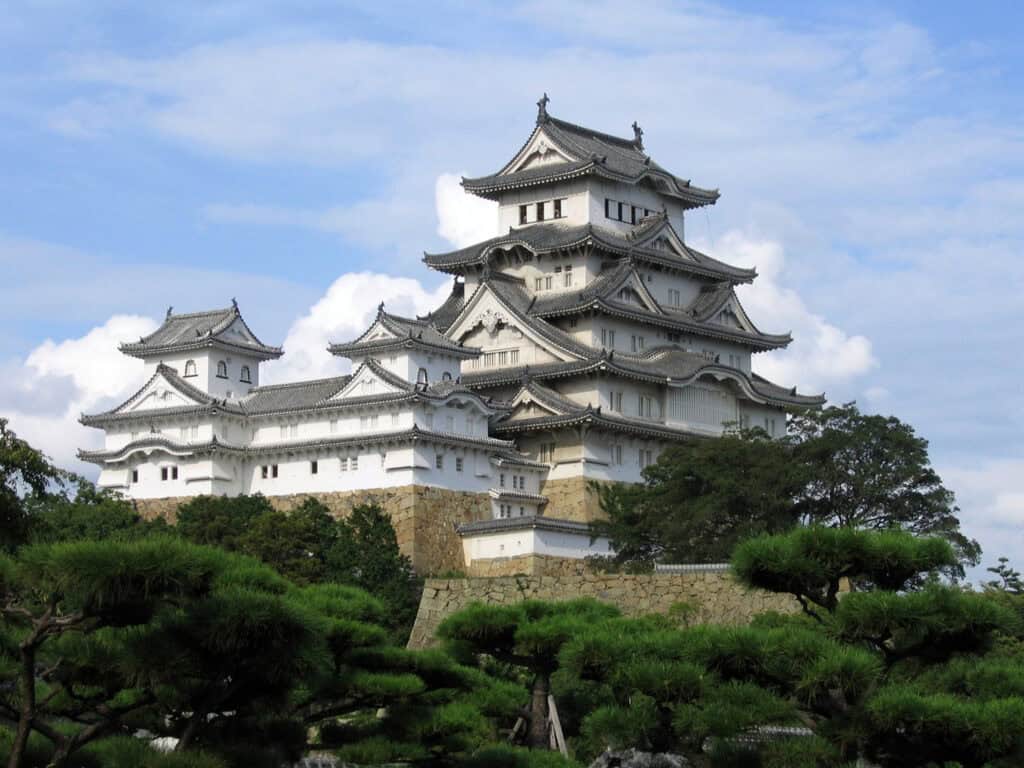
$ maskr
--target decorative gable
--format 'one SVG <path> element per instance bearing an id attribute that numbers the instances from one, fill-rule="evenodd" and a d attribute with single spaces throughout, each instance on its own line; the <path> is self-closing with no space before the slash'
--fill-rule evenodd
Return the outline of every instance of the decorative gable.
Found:
<path id="1" fill-rule="evenodd" d="M 534 136 L 506 168 L 502 171 L 502 175 L 513 173 L 529 169 L 561 163 L 568 163 L 578 159 L 570 156 L 556 146 L 549 136 L 541 129 L 536 132 Z"/>
<path id="2" fill-rule="evenodd" d="M 167 376 L 162 371 L 158 371 L 143 388 L 130 399 L 112 412 L 117 413 L 131 413 L 139 411 L 158 410 L 203 405 L 207 403 L 206 399 L 188 392 L 175 381 Z"/>
<path id="3" fill-rule="evenodd" d="M 651 295 L 639 274 L 634 270 L 630 270 L 622 280 L 612 285 L 604 294 L 605 298 L 618 303 L 632 305 L 643 308 L 654 313 L 660 314 L 664 312 Z"/>
<path id="4" fill-rule="evenodd" d="M 365 363 L 359 367 L 345 387 L 328 399 L 331 400 L 341 400 L 355 398 L 379 396 L 404 392 L 407 388 L 400 387 L 398 382 L 392 376 L 370 364 Z"/>

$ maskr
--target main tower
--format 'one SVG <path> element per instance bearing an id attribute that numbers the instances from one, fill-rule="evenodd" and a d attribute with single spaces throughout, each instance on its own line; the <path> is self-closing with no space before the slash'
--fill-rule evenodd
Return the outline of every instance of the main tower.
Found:
<path id="1" fill-rule="evenodd" d="M 428 267 L 457 276 L 452 294 L 439 310 L 425 318 L 455 342 L 481 349 L 481 354 L 462 363 L 462 383 L 509 405 L 508 415 L 491 425 L 493 434 L 515 439 L 520 449 L 550 468 L 541 491 L 548 499 L 548 515 L 585 522 L 599 514 L 589 481 L 634 482 L 669 444 L 692 436 L 719 436 L 728 423 L 763 427 L 770 435 L 784 433 L 786 408 L 817 406 L 825 400 L 765 380 L 751 371 L 751 355 L 787 346 L 791 335 L 761 332 L 741 306 L 734 287 L 755 280 L 756 270 L 723 263 L 684 243 L 687 212 L 717 202 L 719 191 L 697 187 L 654 162 L 645 150 L 642 129 L 634 122 L 632 138 L 614 136 L 556 118 L 547 111 L 547 94 L 539 101 L 535 127 L 513 158 L 494 174 L 462 180 L 465 192 L 498 202 L 499 236 L 458 251 L 424 255 Z"/>

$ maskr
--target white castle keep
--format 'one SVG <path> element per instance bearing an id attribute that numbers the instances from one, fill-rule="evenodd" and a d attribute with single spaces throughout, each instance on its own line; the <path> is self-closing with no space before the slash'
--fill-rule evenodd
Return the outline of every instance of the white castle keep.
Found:
<path id="1" fill-rule="evenodd" d="M 284 353 L 255 336 L 234 302 L 227 309 L 168 315 L 157 331 L 119 349 L 145 361 L 146 382 L 128 401 L 105 413 L 83 416 L 82 423 L 105 430 L 105 448 L 79 455 L 101 467 L 99 485 L 122 492 L 148 514 L 170 514 L 178 503 L 200 494 L 262 494 L 285 509 L 308 495 L 319 498 L 340 515 L 357 502 L 377 501 L 391 514 L 402 546 L 423 573 L 445 569 L 538 572 L 542 563 L 609 551 L 606 540 L 591 541 L 587 524 L 598 514 L 592 482 L 634 482 L 668 445 L 687 438 L 719 435 L 728 423 L 762 427 L 771 434 L 783 434 L 787 408 L 818 406 L 824 399 L 769 382 L 751 371 L 751 354 L 787 346 L 791 337 L 759 331 L 742 307 L 733 288 L 756 279 L 756 270 L 727 265 L 684 243 L 686 212 L 716 202 L 719 192 L 699 188 L 661 168 L 646 154 L 638 125 L 631 139 L 601 133 L 549 116 L 546 96 L 540 101 L 535 129 L 514 157 L 493 175 L 462 179 L 465 191 L 498 202 L 499 236 L 458 251 L 424 256 L 426 266 L 455 276 L 450 298 L 426 317 L 404 318 L 380 309 L 372 325 L 358 339 L 330 345 L 330 352 L 353 361 L 351 375 L 260 387 L 260 364 Z"/>

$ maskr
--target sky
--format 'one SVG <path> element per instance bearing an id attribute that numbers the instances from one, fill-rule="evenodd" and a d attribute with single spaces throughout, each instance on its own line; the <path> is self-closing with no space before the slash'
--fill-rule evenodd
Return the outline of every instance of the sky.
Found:
<path id="1" fill-rule="evenodd" d="M 314 0 L 150 3 L 14 0 L 0 17 L 0 415 L 64 466 L 96 475 L 75 459 L 76 448 L 98 446 L 102 435 L 77 424 L 78 415 L 115 405 L 142 385 L 140 362 L 118 354 L 116 344 L 152 331 L 171 304 L 178 312 L 225 306 L 235 297 L 254 332 L 287 353 L 264 372 L 270 382 L 342 371 L 323 347 L 361 333 L 381 299 L 395 312 L 427 312 L 446 296 L 450 280 L 421 265 L 423 251 L 446 251 L 496 234 L 493 208 L 462 193 L 457 181 L 498 171 L 529 135 L 543 91 L 553 115 L 624 136 L 637 119 L 652 157 L 678 175 L 723 192 L 718 204 L 689 214 L 685 239 L 725 261 L 758 268 L 760 278 L 740 296 L 761 330 L 795 334 L 789 350 L 757 355 L 754 368 L 775 381 L 906 420 L 930 442 L 932 461 L 957 497 L 965 530 L 984 545 L 986 565 L 1002 554 L 1024 563 L 1024 363 L 1024 50 L 1024 8 L 1013 2 L 960 3 L 658 2 L 345 3 Z"/>

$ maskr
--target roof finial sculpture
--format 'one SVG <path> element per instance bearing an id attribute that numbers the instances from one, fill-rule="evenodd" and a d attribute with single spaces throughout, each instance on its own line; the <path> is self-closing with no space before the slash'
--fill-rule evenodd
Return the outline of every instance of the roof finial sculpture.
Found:
<path id="1" fill-rule="evenodd" d="M 166 312 L 166 319 L 168 319 L 172 316 L 173 306 L 169 306 Z"/>
<path id="2" fill-rule="evenodd" d="M 238 309 L 238 305 L 237 301 L 235 297 L 232 297 L 231 301 L 233 309 L 237 310 Z"/>
<path id="3" fill-rule="evenodd" d="M 548 96 L 545 92 L 537 103 L 538 108 L 537 123 L 539 124 L 547 121 L 549 117 L 546 109 L 547 105 L 550 100 Z"/>
<path id="4" fill-rule="evenodd" d="M 384 301 L 381 301 L 378 306 L 378 316 L 382 315 L 384 312 L 384 308 L 385 304 Z"/>
<path id="5" fill-rule="evenodd" d="M 643 134 L 644 132 L 636 120 L 632 123 L 632 127 L 634 131 L 635 139 L 635 143 L 639 149 L 643 149 Z"/>

